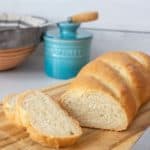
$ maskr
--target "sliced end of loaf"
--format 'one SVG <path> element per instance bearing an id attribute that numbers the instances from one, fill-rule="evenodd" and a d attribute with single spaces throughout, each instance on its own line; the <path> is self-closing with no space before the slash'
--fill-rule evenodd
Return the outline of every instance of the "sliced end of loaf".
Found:
<path id="1" fill-rule="evenodd" d="M 19 115 L 18 111 L 16 109 L 16 104 L 18 100 L 19 94 L 10 94 L 12 95 L 5 96 L 2 101 L 3 101 L 3 109 L 6 116 L 10 121 L 13 121 L 11 122 L 17 125 L 17 126 L 21 126 L 22 125 L 19 118 L 20 118 Z"/>
<path id="2" fill-rule="evenodd" d="M 109 93 L 105 87 L 101 86 L 100 85 L 95 79 L 85 77 L 81 77 L 77 79 L 76 79 L 73 85 L 73 82 L 70 89 L 70 90 L 67 91 L 62 97 L 61 103 L 66 110 L 79 121 L 81 126 L 88 127 L 105 129 L 114 130 L 118 131 L 126 129 L 129 123 L 128 117 L 126 112 L 125 111 L 125 110 L 115 98 Z M 75 87 L 78 86 L 78 88 Z"/>
<path id="3" fill-rule="evenodd" d="M 16 99 L 15 98 L 15 94 L 10 94 L 12 95 L 5 96 L 2 100 L 3 105 L 3 109 L 5 114 L 8 119 L 13 120 L 15 116 L 14 111 L 15 103 Z"/>
<path id="4" fill-rule="evenodd" d="M 71 145 L 81 136 L 82 132 L 81 127 L 80 129 L 79 123 L 69 116 L 68 113 L 61 108 L 58 103 L 55 102 L 51 99 L 45 94 L 41 92 L 37 91 L 28 91 L 21 95 L 20 100 L 18 104 L 20 114 L 23 123 L 29 133 L 34 140 L 44 145 L 46 145 L 52 147 L 61 147 Z"/>

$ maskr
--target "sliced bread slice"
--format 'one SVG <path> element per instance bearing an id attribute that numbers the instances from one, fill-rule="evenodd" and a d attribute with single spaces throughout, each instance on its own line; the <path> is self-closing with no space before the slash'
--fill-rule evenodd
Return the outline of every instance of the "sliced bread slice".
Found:
<path id="1" fill-rule="evenodd" d="M 2 99 L 3 107 L 4 112 L 7 118 L 11 121 L 13 122 L 11 123 L 14 123 L 19 126 L 20 126 L 22 125 L 20 121 L 20 117 L 18 111 L 16 111 L 16 104 L 19 97 L 19 94 L 13 94 L 6 96 Z"/>
<path id="2" fill-rule="evenodd" d="M 49 97 L 45 94 L 39 91 L 35 91 L 31 90 L 31 91 L 24 92 L 24 93 L 20 95 L 19 100 L 17 103 L 17 109 L 19 112 L 22 120 L 22 124 L 26 127 L 32 139 L 44 145 L 51 147 L 62 147 L 71 145 L 75 143 L 78 138 L 82 135 L 82 131 L 80 127 L 78 122 L 68 115 L 68 113 L 60 107 L 60 105 L 54 101 Z"/>

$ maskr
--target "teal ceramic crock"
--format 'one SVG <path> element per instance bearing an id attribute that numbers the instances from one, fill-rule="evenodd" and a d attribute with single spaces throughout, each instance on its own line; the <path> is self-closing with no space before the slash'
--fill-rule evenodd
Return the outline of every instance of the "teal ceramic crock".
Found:
<path id="1" fill-rule="evenodd" d="M 88 63 L 90 55 L 90 51 L 92 35 L 89 33 L 79 29 L 80 24 L 71 23 L 67 22 L 62 22 L 57 25 L 59 29 L 53 30 L 51 30 L 47 31 L 44 37 L 44 46 L 45 56 L 44 61 L 45 67 L 45 71 L 48 76 L 53 77 L 59 79 L 68 79 L 74 77 L 85 64 Z"/>

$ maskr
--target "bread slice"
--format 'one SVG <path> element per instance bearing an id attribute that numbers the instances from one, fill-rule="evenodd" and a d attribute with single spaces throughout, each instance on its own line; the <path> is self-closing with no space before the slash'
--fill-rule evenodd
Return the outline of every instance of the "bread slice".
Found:
<path id="1" fill-rule="evenodd" d="M 9 120 L 19 126 L 23 126 L 22 125 L 20 121 L 20 117 L 18 111 L 16 111 L 16 104 L 19 97 L 19 94 L 10 94 L 12 95 L 5 96 L 2 101 L 3 103 L 3 109 L 6 116 Z"/>
<path id="2" fill-rule="evenodd" d="M 39 91 L 35 91 L 31 90 L 31 91 L 24 92 L 24 93 L 20 95 L 19 100 L 17 103 L 17 108 L 20 114 L 22 123 L 27 129 L 32 139 L 44 145 L 51 147 L 62 147 L 71 145 L 75 143 L 78 138 L 82 135 L 82 131 L 80 127 L 78 122 L 69 116 L 67 112 L 61 108 L 59 104 L 55 102 L 49 97 L 45 94 Z"/>

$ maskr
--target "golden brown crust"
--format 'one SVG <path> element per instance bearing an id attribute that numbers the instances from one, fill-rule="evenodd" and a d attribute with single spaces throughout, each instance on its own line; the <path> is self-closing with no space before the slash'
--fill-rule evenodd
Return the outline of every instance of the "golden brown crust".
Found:
<path id="1" fill-rule="evenodd" d="M 119 67 L 119 68 L 121 72 L 125 72 L 127 78 L 128 78 L 130 86 L 132 86 L 134 95 L 136 95 L 141 101 L 141 103 L 145 102 L 145 99 L 146 101 L 150 94 L 149 90 L 150 88 L 150 87 L 148 83 L 150 83 L 149 75 L 144 67 L 138 62 L 134 59 L 129 56 L 128 54 L 121 52 L 111 52 L 107 53 L 98 58 L 99 59 L 100 59 L 106 63 L 112 66 L 113 67 L 115 66 Z"/>
<path id="2" fill-rule="evenodd" d="M 116 99 L 120 104 L 122 108 L 126 113 L 128 120 L 128 124 L 131 124 L 130 123 L 135 116 L 137 112 L 137 111 L 141 106 L 143 104 L 150 98 L 150 73 L 149 69 L 150 65 L 150 60 L 149 56 L 141 52 L 132 52 L 128 53 L 124 52 L 109 52 L 105 54 L 104 54 L 88 64 L 83 68 L 82 68 L 77 77 L 68 88 L 68 89 L 64 95 L 65 96 L 69 95 L 69 91 L 74 91 L 78 90 L 80 92 L 77 92 L 83 94 L 89 91 L 90 91 L 94 90 L 98 92 L 103 92 L 106 94 L 110 95 Z M 63 99 L 64 97 L 63 96 L 61 101 L 63 104 Z M 134 53 L 136 55 L 133 57 Z"/>
<path id="3" fill-rule="evenodd" d="M 93 77 L 89 76 L 78 76 L 70 85 L 69 91 L 68 89 L 67 91 L 62 97 L 62 98 L 61 102 L 63 106 L 63 102 L 65 99 L 65 95 L 66 97 L 69 92 L 74 93 L 81 95 L 89 92 L 93 92 L 96 93 L 94 92 L 102 93 L 110 97 L 111 97 L 115 98 L 118 103 L 121 107 L 123 112 L 125 111 L 126 118 L 125 119 L 127 124 L 124 124 L 124 127 L 120 127 L 119 129 L 119 126 L 116 130 L 121 130 L 126 129 L 129 123 L 133 118 L 128 116 L 130 112 L 131 114 L 129 115 L 133 115 L 132 113 L 135 113 L 135 103 L 133 102 L 132 104 L 133 106 L 131 110 L 129 111 L 128 112 L 128 107 L 123 106 L 128 104 L 126 103 L 125 105 L 125 103 L 121 105 L 122 104 L 118 102 L 118 97 L 116 97 L 112 91 L 101 83 L 100 81 Z M 94 125 L 91 127 L 94 128 Z M 114 130 L 116 129 L 112 129 Z"/>
<path id="4" fill-rule="evenodd" d="M 127 53 L 132 57 L 142 64 L 150 73 L 150 56 L 149 55 L 144 53 L 140 51 L 128 51 Z"/>
<path id="5" fill-rule="evenodd" d="M 139 101 L 136 99 L 135 98 L 130 90 L 124 81 L 117 72 L 110 67 L 106 64 L 103 62 L 99 60 L 92 63 L 90 63 L 85 67 L 81 70 L 78 76 L 91 76 L 94 78 L 95 78 L 101 82 L 105 87 L 109 88 L 109 89 L 117 98 L 116 100 L 121 104 L 122 108 L 124 108 L 127 114 L 128 118 L 128 122 L 131 122 L 132 119 L 140 105 Z"/>
<path id="6" fill-rule="evenodd" d="M 100 91 L 105 93 L 113 97 L 115 97 L 115 95 L 111 92 L 113 91 L 111 91 L 106 87 L 102 84 L 101 83 L 101 82 L 94 78 L 89 76 L 90 77 L 85 76 L 82 76 L 78 77 L 74 80 L 73 80 L 68 89 L 67 92 L 74 90 L 77 90 L 81 92 L 81 94 L 85 92 L 91 91 L 95 92 L 96 91 Z"/>

